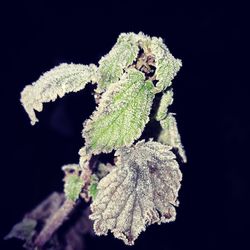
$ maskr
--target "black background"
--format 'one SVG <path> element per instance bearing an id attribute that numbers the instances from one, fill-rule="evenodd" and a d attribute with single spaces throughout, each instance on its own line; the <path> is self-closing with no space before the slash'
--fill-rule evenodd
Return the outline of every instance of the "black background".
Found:
<path id="1" fill-rule="evenodd" d="M 10 1 L 1 8 L 1 48 L 2 52 L 1 61 L 4 64 L 1 69 L 1 201 L 0 237 L 2 238 L 21 217 L 54 190 L 62 190 L 62 172 L 60 168 L 63 164 L 77 162 L 79 149 L 83 144 L 81 133 L 83 121 L 90 115 L 94 108 L 94 103 L 89 87 L 84 91 L 74 94 L 70 94 L 53 103 L 46 104 L 43 112 L 38 115 L 40 122 L 34 127 L 30 126 L 28 118 L 19 102 L 20 94 L 25 85 L 37 80 L 42 73 L 63 62 L 70 62 L 86 64 L 97 63 L 100 57 L 108 52 L 121 32 L 143 32 L 149 35 L 162 37 L 175 57 L 182 59 L 184 65 L 174 81 L 175 100 L 172 111 L 177 113 L 178 125 L 187 154 L 188 164 L 181 166 L 184 176 L 180 193 L 180 206 L 177 210 L 177 220 L 169 224 L 150 226 L 147 231 L 141 234 L 134 247 L 127 247 L 120 241 L 111 236 L 88 239 L 86 249 L 144 249 L 171 250 L 250 249 L 248 245 L 250 196 L 247 190 L 249 186 L 248 176 L 249 170 L 249 107 L 247 99 L 249 98 L 249 80 L 243 76 L 248 71 L 246 51 L 243 46 L 247 43 L 243 36 L 249 32 L 247 21 L 247 8 L 239 3 L 208 2 L 202 1 L 181 3 L 176 1 L 152 2 L 139 1 L 131 2 L 118 0 L 111 2 L 75 1 L 46 3 L 42 1 Z M 2 242 L 2 249 L 21 249 L 19 242 Z"/>

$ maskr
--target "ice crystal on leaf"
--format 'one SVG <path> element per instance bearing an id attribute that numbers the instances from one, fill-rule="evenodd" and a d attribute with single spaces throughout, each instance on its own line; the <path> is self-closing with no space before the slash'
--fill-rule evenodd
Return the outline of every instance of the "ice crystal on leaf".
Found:
<path id="1" fill-rule="evenodd" d="M 94 230 L 99 235 L 106 235 L 109 230 L 118 238 L 123 240 L 126 244 L 131 245 L 141 232 L 145 230 L 146 226 L 155 223 L 169 222 L 175 220 L 176 213 L 175 208 L 178 204 L 177 198 L 182 176 L 178 164 L 175 159 L 175 155 L 171 151 L 171 147 L 154 141 L 140 141 L 134 147 L 120 149 L 115 153 L 118 157 L 117 166 L 105 177 L 100 181 L 97 187 L 98 193 L 91 207 L 93 214 L 89 217 L 94 220 Z"/>
<path id="2" fill-rule="evenodd" d="M 85 87 L 87 83 L 95 80 L 96 66 L 92 64 L 88 66 L 79 64 L 68 64 L 64 63 L 55 67 L 49 71 L 45 73 L 35 82 L 30 85 L 26 86 L 23 90 L 21 94 L 21 102 L 29 116 L 32 125 L 34 125 L 38 120 L 35 113 L 35 110 L 41 112 L 43 108 L 43 103 L 54 101 L 59 97 L 63 97 L 67 93 L 80 91 Z"/>
<path id="3" fill-rule="evenodd" d="M 141 134 L 145 125 L 148 121 L 154 95 L 152 91 L 153 90 L 153 86 L 152 82 L 148 80 L 146 82 L 143 73 L 135 69 L 128 69 L 127 73 L 115 84 L 112 84 L 103 95 L 97 109 L 86 123 L 83 131 L 83 135 L 86 141 L 86 148 L 92 153 L 97 154 L 102 152 L 106 153 L 124 146 L 130 146 Z"/>

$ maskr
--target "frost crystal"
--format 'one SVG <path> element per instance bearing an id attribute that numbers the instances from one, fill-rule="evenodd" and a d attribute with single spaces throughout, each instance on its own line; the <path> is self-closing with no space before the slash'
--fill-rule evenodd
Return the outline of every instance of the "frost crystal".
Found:
<path id="1" fill-rule="evenodd" d="M 35 110 L 40 112 L 43 108 L 43 103 L 54 101 L 59 97 L 63 97 L 67 93 L 80 91 L 85 87 L 87 83 L 91 81 L 95 81 L 96 70 L 96 66 L 92 64 L 88 66 L 79 64 L 68 64 L 64 63 L 55 67 L 49 71 L 45 73 L 35 82 L 30 85 L 26 86 L 23 90 L 21 94 L 21 102 L 29 116 L 33 126 L 38 120 L 36 117 Z"/>
<path id="2" fill-rule="evenodd" d="M 180 135 L 178 131 L 176 119 L 174 117 L 172 113 L 169 113 L 167 117 L 161 121 L 160 120 L 161 127 L 162 125 L 162 130 L 158 139 L 161 143 L 166 144 L 172 147 L 177 149 L 179 154 L 182 159 L 182 161 L 186 163 L 187 161 L 185 151 L 182 145 Z"/>
<path id="3" fill-rule="evenodd" d="M 99 235 L 106 235 L 109 230 L 118 238 L 123 240 L 127 245 L 133 245 L 135 240 L 141 232 L 145 230 L 146 226 L 154 223 L 158 223 L 174 221 L 176 216 L 175 206 L 178 206 L 177 196 L 182 176 L 178 164 L 175 159 L 175 155 L 170 151 L 172 147 L 153 141 L 145 142 L 144 140 L 139 142 L 134 147 L 120 149 L 115 153 L 118 157 L 117 166 L 105 177 L 100 181 L 97 187 L 98 191 L 96 198 L 91 206 L 92 214 L 90 217 L 94 222 L 94 230 Z"/>
<path id="4" fill-rule="evenodd" d="M 83 136 L 86 141 L 86 147 L 91 153 L 96 154 L 103 152 L 106 153 L 124 146 L 130 146 L 141 134 L 145 125 L 148 121 L 154 95 L 152 91 L 153 87 L 152 82 L 148 80 L 146 81 L 143 73 L 135 69 L 128 69 L 128 73 L 124 74 L 120 81 L 115 84 L 112 84 L 103 95 L 97 109 L 86 123 L 83 132 Z"/>

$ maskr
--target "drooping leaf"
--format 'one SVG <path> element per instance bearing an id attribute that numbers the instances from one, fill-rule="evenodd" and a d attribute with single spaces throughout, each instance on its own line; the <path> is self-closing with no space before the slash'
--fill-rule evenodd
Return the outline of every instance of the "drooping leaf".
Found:
<path id="1" fill-rule="evenodd" d="M 130 146 L 141 134 L 145 126 L 149 119 L 149 115 L 154 95 L 152 91 L 153 89 L 153 84 L 150 80 L 145 81 L 145 77 L 142 72 L 135 69 L 128 69 L 128 73 L 124 74 L 120 81 L 111 85 L 103 95 L 97 109 L 86 123 L 83 132 L 83 136 L 86 142 L 85 145 L 88 151 L 94 154 L 97 154 L 103 152 L 107 153 L 124 146 Z"/>
<path id="2" fill-rule="evenodd" d="M 176 75 L 182 65 L 182 64 L 181 60 L 174 58 L 172 54 L 171 54 L 161 38 L 152 37 L 151 43 L 150 46 L 152 54 L 155 56 L 156 76 L 156 80 L 158 80 L 157 84 L 155 89 L 156 93 L 160 92 L 164 90 L 172 84 L 172 80 Z"/>
<path id="3" fill-rule="evenodd" d="M 185 151 L 181 142 L 181 138 L 179 133 L 176 120 L 173 114 L 169 113 L 167 117 L 164 119 L 160 121 L 160 122 L 162 129 L 162 130 L 159 136 L 158 141 L 162 143 L 170 146 L 177 149 L 179 154 L 182 159 L 182 160 L 185 164 L 187 161 Z"/>
<path id="4" fill-rule="evenodd" d="M 67 93 L 80 91 L 85 87 L 87 83 L 95 80 L 96 70 L 96 66 L 92 64 L 88 66 L 79 64 L 68 64 L 64 63 L 55 67 L 49 71 L 45 73 L 35 82 L 30 85 L 27 85 L 23 90 L 21 94 L 21 102 L 29 116 L 32 125 L 34 125 L 38 120 L 36 116 L 35 111 L 41 112 L 43 108 L 43 103 L 54 101 L 59 97 L 63 97 Z"/>
<path id="5" fill-rule="evenodd" d="M 167 115 L 168 110 L 168 106 L 170 106 L 173 102 L 173 92 L 174 91 L 170 90 L 164 93 L 163 94 L 160 101 L 158 110 L 157 111 L 155 118 L 158 121 L 163 120 Z"/>
<path id="6" fill-rule="evenodd" d="M 133 245 L 135 240 L 141 232 L 145 230 L 146 226 L 155 223 L 161 223 L 174 221 L 176 216 L 175 206 L 179 206 L 177 198 L 182 176 L 178 164 L 175 159 L 175 155 L 170 151 L 171 147 L 157 142 L 151 141 L 147 142 L 141 141 L 129 148 L 122 148 L 116 152 L 118 159 L 117 166 L 105 177 L 99 182 L 97 187 L 98 191 L 96 198 L 91 206 L 92 213 L 90 217 L 94 222 L 94 229 L 97 235 L 106 235 L 109 230 L 118 238 L 123 240 L 127 245 Z"/>
<path id="7" fill-rule="evenodd" d="M 63 169 L 66 175 L 65 174 L 64 181 L 64 192 L 67 199 L 74 201 L 76 201 L 78 198 L 84 185 L 83 180 L 79 175 L 79 169 L 80 169 L 78 164 L 69 164 L 64 166 L 63 165 Z"/>
<path id="8" fill-rule="evenodd" d="M 102 92 L 107 89 L 107 88 L 111 83 L 115 83 L 119 80 L 123 73 L 125 68 L 132 64 L 136 58 L 139 51 L 139 49 L 136 38 L 137 36 L 133 33 L 122 33 L 118 38 L 117 42 L 108 54 L 100 59 L 99 63 L 98 74 L 99 75 L 97 92 Z"/>

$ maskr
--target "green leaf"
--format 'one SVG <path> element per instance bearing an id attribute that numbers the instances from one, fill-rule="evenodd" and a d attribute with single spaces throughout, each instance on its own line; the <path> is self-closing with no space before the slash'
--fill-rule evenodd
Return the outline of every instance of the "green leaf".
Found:
<path id="1" fill-rule="evenodd" d="M 92 176 L 91 174 L 90 183 L 90 184 L 88 188 L 88 192 L 89 196 L 91 196 L 93 200 L 96 198 L 97 192 L 97 187 L 99 180 L 99 179 L 94 173 Z"/>
<path id="2" fill-rule="evenodd" d="M 176 214 L 175 208 L 179 203 L 177 199 L 182 177 L 178 164 L 175 159 L 175 156 L 170 147 L 157 142 L 152 141 L 146 142 L 144 140 L 131 147 L 119 149 L 116 153 L 118 160 L 115 168 L 99 182 L 97 188 L 98 192 L 96 197 L 91 206 L 92 213 L 89 218 L 94 220 L 94 229 L 97 235 L 106 235 L 109 230 L 118 238 L 122 240 L 129 245 L 133 245 L 135 240 L 141 232 L 145 230 L 147 225 L 155 223 L 159 224 L 175 220 Z"/>
<path id="3" fill-rule="evenodd" d="M 176 120 L 173 114 L 169 113 L 167 117 L 164 119 L 160 121 L 160 122 L 162 129 L 162 130 L 159 136 L 158 141 L 162 143 L 170 146 L 177 149 L 179 154 L 182 159 L 182 160 L 185 164 L 187 161 L 185 151 L 181 142 L 181 138 L 179 133 Z"/>
<path id="4" fill-rule="evenodd" d="M 158 93 L 164 90 L 172 84 L 172 81 L 176 75 L 182 65 L 182 64 L 181 60 L 174 58 L 172 54 L 171 54 L 161 38 L 152 37 L 151 43 L 150 46 L 152 54 L 155 56 L 156 76 L 156 80 L 158 80 L 157 84 L 156 85 L 155 92 Z"/>
<path id="5" fill-rule="evenodd" d="M 139 49 L 137 42 L 137 36 L 133 33 L 122 33 L 119 37 L 116 43 L 109 53 L 105 56 L 100 59 L 99 64 L 98 72 L 99 76 L 98 81 L 98 87 L 97 92 L 101 92 L 105 91 L 110 84 L 118 81 L 122 75 L 125 68 L 132 64 L 138 55 Z"/>
<path id="6" fill-rule="evenodd" d="M 153 88 L 152 82 L 148 80 L 146 81 L 143 73 L 135 69 L 128 69 L 127 73 L 123 75 L 122 79 L 118 82 L 111 85 L 101 98 L 98 108 L 87 122 L 83 131 L 83 136 L 86 142 L 85 146 L 90 153 L 97 154 L 103 152 L 107 153 L 124 146 L 130 146 L 135 140 L 139 138 L 146 124 L 149 120 L 149 115 L 154 95 L 152 92 Z"/>
<path id="7" fill-rule="evenodd" d="M 168 106 L 170 106 L 173 102 L 173 93 L 172 89 L 164 93 L 163 94 L 160 101 L 158 110 L 157 111 L 155 118 L 158 121 L 163 120 L 167 115 L 168 110 Z"/>
<path id="8" fill-rule="evenodd" d="M 64 188 L 64 192 L 68 200 L 69 199 L 73 201 L 76 201 L 78 198 L 83 186 L 83 180 L 78 175 L 74 174 L 69 174 L 65 176 L 64 181 L 65 181 Z"/>
<path id="9" fill-rule="evenodd" d="M 91 81 L 95 81 L 96 70 L 96 66 L 92 64 L 88 66 L 79 64 L 68 64 L 64 63 L 55 67 L 49 71 L 45 73 L 35 82 L 30 85 L 27 85 L 23 90 L 21 94 L 21 102 L 29 116 L 32 125 L 34 125 L 38 120 L 36 116 L 35 111 L 41 112 L 43 108 L 43 104 L 51 101 L 55 101 L 59 97 L 63 97 L 66 93 L 75 92 L 79 91 L 85 88 L 86 84 Z"/>

